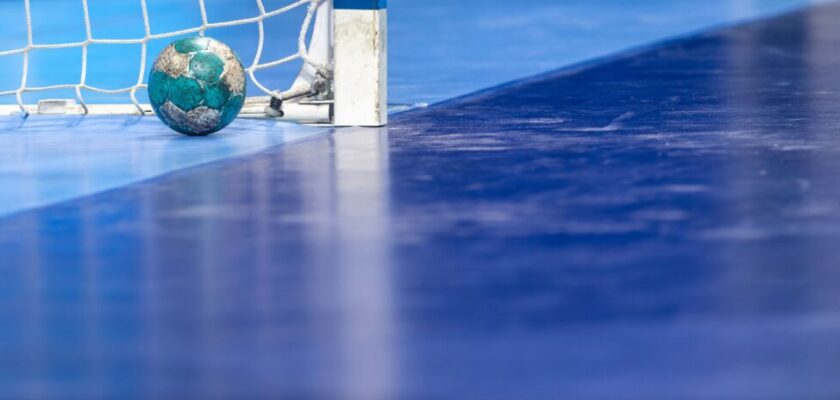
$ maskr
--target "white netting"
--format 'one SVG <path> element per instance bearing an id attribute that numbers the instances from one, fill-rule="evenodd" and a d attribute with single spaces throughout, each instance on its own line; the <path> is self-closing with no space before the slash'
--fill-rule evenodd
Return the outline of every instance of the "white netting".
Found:
<path id="1" fill-rule="evenodd" d="M 298 0 L 272 10 L 266 10 L 263 0 L 255 0 L 259 13 L 253 17 L 220 22 L 209 22 L 205 0 L 198 0 L 201 17 L 201 25 L 186 29 L 161 33 L 152 33 L 147 3 L 156 0 L 140 0 L 145 36 L 133 39 L 111 39 L 94 37 L 88 4 L 88 0 L 81 0 L 84 17 L 85 40 L 76 42 L 51 44 L 38 44 L 33 41 L 33 27 L 30 0 L 23 0 L 26 25 L 26 47 L 0 51 L 0 56 L 23 56 L 23 70 L 19 88 L 0 92 L 0 96 L 15 96 L 17 104 L 22 112 L 28 112 L 22 96 L 26 93 L 67 89 L 74 90 L 76 99 L 86 112 L 87 104 L 84 98 L 84 90 L 104 94 L 120 94 L 129 93 L 131 101 L 140 113 L 144 113 L 143 108 L 137 98 L 137 90 L 148 89 L 145 81 L 148 74 L 146 69 L 147 59 L 147 43 L 153 40 L 170 38 L 192 34 L 204 35 L 207 30 L 250 24 L 256 24 L 259 31 L 255 57 L 250 65 L 246 65 L 246 72 L 255 86 L 266 95 L 284 98 L 294 98 L 312 89 L 301 85 L 301 79 L 297 80 L 292 88 L 284 92 L 273 90 L 263 85 L 257 77 L 255 72 L 299 60 L 303 60 L 304 68 L 302 75 L 319 75 L 323 78 L 329 78 L 330 73 L 328 63 L 321 57 L 311 57 L 307 42 L 307 37 L 314 18 L 319 11 L 329 11 L 329 0 Z M 94 44 L 132 44 L 141 46 L 141 54 L 136 83 L 132 86 L 114 89 L 109 89 L 88 85 L 88 47 Z M 82 53 L 81 64 L 81 75 L 77 83 L 61 84 L 42 86 L 29 86 L 30 53 L 38 50 L 80 48 Z M 293 54 L 267 62 L 262 60 L 265 43 L 265 20 L 305 7 L 306 13 L 302 21 L 297 42 L 297 51 Z"/>

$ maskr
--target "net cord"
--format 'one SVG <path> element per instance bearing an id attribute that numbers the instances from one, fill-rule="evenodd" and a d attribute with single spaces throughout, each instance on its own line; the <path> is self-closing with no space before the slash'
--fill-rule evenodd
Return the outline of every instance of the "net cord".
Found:
<path id="1" fill-rule="evenodd" d="M 147 4 L 147 0 L 140 0 L 145 33 L 142 38 L 132 39 L 105 39 L 95 38 L 92 31 L 88 0 L 81 0 L 83 11 L 86 40 L 79 42 L 48 44 L 36 44 L 33 39 L 33 32 L 30 0 L 24 0 L 24 7 L 26 26 L 26 47 L 0 51 L 0 57 L 18 55 L 22 55 L 23 67 L 20 86 L 15 90 L 0 91 L 0 96 L 14 95 L 18 106 L 23 113 L 28 113 L 23 98 L 24 93 L 71 89 L 75 91 L 76 99 L 87 114 L 88 108 L 83 95 L 84 90 L 105 94 L 118 94 L 129 93 L 131 102 L 141 114 L 146 114 L 136 96 L 138 90 L 148 88 L 145 83 L 147 55 L 147 43 L 152 40 L 166 39 L 189 34 L 198 34 L 203 36 L 207 30 L 255 23 L 258 27 L 258 40 L 256 54 L 251 64 L 244 69 L 254 85 L 267 96 L 284 98 L 295 96 L 300 89 L 291 89 L 285 92 L 268 89 L 256 76 L 256 72 L 301 59 L 304 64 L 312 67 L 321 75 L 326 78 L 330 76 L 329 66 L 309 56 L 306 39 L 314 17 L 319 10 L 328 0 L 298 0 L 279 8 L 267 11 L 262 0 L 256 0 L 259 15 L 249 18 L 219 22 L 209 22 L 206 9 L 205 0 L 198 0 L 202 21 L 200 26 L 174 31 L 152 34 Z M 122 44 L 141 44 L 140 67 L 136 83 L 129 87 L 110 89 L 87 85 L 88 47 L 93 44 L 117 45 Z M 28 87 L 30 57 L 32 51 L 46 49 L 66 49 L 68 48 L 82 48 L 81 75 L 78 83 Z M 307 7 L 305 16 L 302 22 L 297 41 L 297 51 L 293 54 L 267 62 L 262 61 L 263 51 L 265 44 L 265 32 L 264 21 L 271 18 L 305 6 Z"/>

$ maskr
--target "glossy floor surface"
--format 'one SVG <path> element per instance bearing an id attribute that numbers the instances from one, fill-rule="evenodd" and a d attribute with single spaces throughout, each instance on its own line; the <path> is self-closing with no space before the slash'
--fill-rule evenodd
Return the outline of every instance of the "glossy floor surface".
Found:
<path id="1" fill-rule="evenodd" d="M 246 157 L 180 171 L 148 181 L 48 207 L 16 213 L 0 220 L 0 398 L 99 398 L 484 399 L 828 399 L 840 398 L 840 291 L 840 173 L 840 4 L 834 3 L 674 41 L 603 62 L 563 70 L 397 116 L 388 128 L 343 130 Z"/>
<path id="2" fill-rule="evenodd" d="M 708 27 L 773 14 L 823 0 L 724 0 L 694 1 L 650 0 L 632 4 L 622 0 L 529 0 L 527 7 L 511 7 L 507 0 L 392 0 L 389 7 L 390 71 L 389 97 L 396 110 L 424 103 L 434 103 L 549 70 Z M 281 144 L 325 133 L 329 130 L 288 124 L 241 120 L 212 139 L 187 143 L 153 118 L 47 118 L 25 121 L 18 117 L 0 118 L 0 186 L 17 189 L 0 192 L 0 216 L 64 201 L 123 186 L 201 164 L 248 155 Z M 82 1 L 52 0 L 31 0 L 33 39 L 36 44 L 82 41 L 86 38 Z M 90 45 L 87 83 L 112 90 L 134 84 L 140 59 L 140 45 Z M 139 0 L 89 0 L 92 35 L 95 39 L 138 38 L 145 34 Z M 80 82 L 82 52 L 77 49 L 33 50 L 30 62 L 28 84 L 38 86 Z M 152 33 L 175 31 L 200 25 L 199 2 L 192 0 L 148 0 Z M 266 60 L 294 53 L 303 7 L 266 21 Z M 23 0 L 0 1 L 0 51 L 26 45 Z M 256 51 L 256 25 L 211 30 L 207 33 L 231 45 L 244 60 L 252 60 Z M 210 23 L 258 15 L 257 2 L 237 0 L 204 0 Z M 23 56 L 0 57 L 0 92 L 20 86 Z M 257 73 L 262 82 L 275 88 L 288 86 L 299 67 L 298 63 Z M 84 97 L 94 103 L 128 102 L 127 95 L 103 95 L 85 90 Z M 46 98 L 75 98 L 73 91 L 57 90 L 24 96 L 27 103 Z M 156 55 L 170 40 L 149 41 L 147 71 Z M 289 0 L 263 0 L 268 11 L 293 3 Z M 0 104 L 14 104 L 15 96 L 0 96 Z M 258 93 L 252 84 L 248 93 Z"/>

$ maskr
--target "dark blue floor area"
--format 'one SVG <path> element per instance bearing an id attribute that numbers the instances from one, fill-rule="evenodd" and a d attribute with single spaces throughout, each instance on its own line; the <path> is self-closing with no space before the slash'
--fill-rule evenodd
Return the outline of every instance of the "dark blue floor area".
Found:
<path id="1" fill-rule="evenodd" d="M 172 174 L 158 180 L 0 219 L 0 398 L 278 398 L 301 399 L 835 399 L 840 393 L 840 167 L 840 5 L 833 4 L 670 43 L 600 65 L 562 71 L 396 117 L 388 129 L 342 131 L 250 157 Z"/>

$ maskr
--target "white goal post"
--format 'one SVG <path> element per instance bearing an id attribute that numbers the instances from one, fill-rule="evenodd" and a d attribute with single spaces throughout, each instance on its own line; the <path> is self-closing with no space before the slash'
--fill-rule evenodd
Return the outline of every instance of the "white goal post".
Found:
<path id="1" fill-rule="evenodd" d="M 155 54 L 147 54 L 147 43 L 153 40 L 170 40 L 192 34 L 213 36 L 213 29 L 250 24 L 257 25 L 258 36 L 254 38 L 256 53 L 252 60 L 243 60 L 252 89 L 240 114 L 240 118 L 275 118 L 303 123 L 343 126 L 381 126 L 387 124 L 387 0 L 288 0 L 279 8 L 267 9 L 261 0 L 240 0 L 255 2 L 259 12 L 250 18 L 216 22 L 208 20 L 205 0 L 176 0 L 181 1 L 199 1 L 202 25 L 171 32 L 152 32 L 147 4 L 157 0 L 135 0 L 141 4 L 145 36 L 133 39 L 117 39 L 98 37 L 91 21 L 87 0 L 80 0 L 84 11 L 85 41 L 43 44 L 34 41 L 30 0 L 21 0 L 24 4 L 26 23 L 26 46 L 14 49 L 0 49 L 0 57 L 18 57 L 22 59 L 23 70 L 19 87 L 13 88 L 0 88 L 0 100 L 12 98 L 13 102 L 0 103 L 0 115 L 77 114 L 134 115 L 153 115 L 152 108 L 137 98 L 147 90 L 148 64 Z M 88 83 L 88 46 L 94 44 L 141 44 L 140 72 L 134 69 L 124 71 L 127 76 L 137 77 L 136 83 L 130 87 L 110 88 L 96 87 Z M 29 83 L 30 54 L 39 50 L 80 48 L 82 60 L 67 60 L 81 63 L 81 74 L 78 81 L 46 86 L 34 86 Z M 274 60 L 264 60 L 263 50 L 272 43 L 265 36 L 264 21 L 297 9 L 306 9 L 298 35 L 296 53 Z M 288 89 L 266 87 L 256 73 L 293 62 L 301 63 L 300 73 Z M 119 102 L 105 104 L 87 102 L 84 95 L 92 93 L 121 96 Z M 54 99 L 49 92 L 72 90 L 76 95 L 70 99 Z M 36 97 L 30 105 L 25 97 Z"/>

